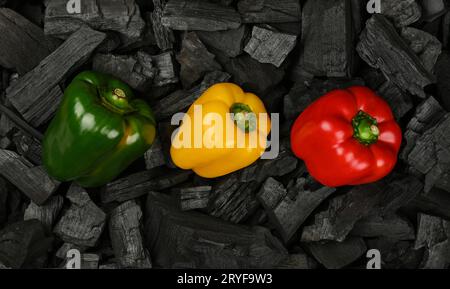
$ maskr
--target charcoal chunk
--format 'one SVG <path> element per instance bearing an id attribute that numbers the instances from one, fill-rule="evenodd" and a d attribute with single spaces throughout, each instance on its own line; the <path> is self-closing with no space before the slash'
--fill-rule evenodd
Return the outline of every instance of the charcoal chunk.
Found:
<path id="1" fill-rule="evenodd" d="M 99 265 L 99 269 L 104 269 L 109 270 L 120 269 L 120 266 L 116 263 L 105 263 L 107 264 L 103 264 Z"/>
<path id="2" fill-rule="evenodd" d="M 196 32 L 201 41 L 207 46 L 212 48 L 218 50 L 228 57 L 236 57 L 241 54 L 243 50 L 246 33 L 246 27 L 247 26 L 243 25 L 236 29 L 232 29 L 224 31 L 198 31 Z"/>
<path id="3" fill-rule="evenodd" d="M 342 242 L 313 243 L 306 244 L 308 249 L 309 249 L 316 260 L 323 265 L 328 269 L 339 269 L 344 267 L 352 263 L 364 254 L 367 250 L 365 243 L 362 238 L 349 238 Z"/>
<path id="4" fill-rule="evenodd" d="M 54 196 L 49 199 L 41 206 L 39 206 L 33 202 L 31 202 L 25 211 L 24 220 L 30 220 L 35 219 L 40 221 L 47 229 L 51 230 L 63 206 L 64 200 L 63 196 Z"/>
<path id="5" fill-rule="evenodd" d="M 450 40 L 450 12 L 447 12 L 443 18 L 442 23 L 442 30 L 443 46 L 448 49 Z"/>
<path id="6" fill-rule="evenodd" d="M 0 230 L 6 222 L 7 220 L 8 214 L 7 216 L 8 197 L 8 189 L 6 183 L 6 182 L 1 176 L 0 179 Z"/>
<path id="7" fill-rule="evenodd" d="M 295 254 L 290 254 L 286 261 L 281 264 L 276 268 L 278 269 L 316 269 L 318 266 L 317 262 L 312 258 L 305 253 L 297 253 Z"/>
<path id="8" fill-rule="evenodd" d="M 418 231 L 415 246 L 416 249 L 423 248 L 427 251 L 421 267 L 429 269 L 446 269 L 450 264 L 450 244 L 449 240 L 450 236 L 450 222 L 447 221 L 440 218 L 424 214 L 418 214 Z"/>
<path id="9" fill-rule="evenodd" d="M 288 174 L 294 171 L 297 167 L 298 163 L 298 159 L 294 156 L 286 143 L 286 139 L 281 140 L 279 155 L 273 159 L 261 159 L 256 162 L 250 166 L 245 168 L 238 172 L 240 182 L 256 182 L 262 184 L 267 178 L 272 177 L 280 177 Z"/>
<path id="10" fill-rule="evenodd" d="M 153 85 L 158 87 L 173 83 L 177 83 L 179 80 L 176 74 L 175 66 L 172 52 L 168 51 L 158 55 L 152 56 L 152 59 L 157 70 L 153 83 Z"/>
<path id="11" fill-rule="evenodd" d="M 300 1 L 294 0 L 285 0 L 281 1 L 273 0 L 239 0 L 238 5 L 238 10 L 242 17 L 244 23 L 278 23 L 295 22 L 299 22 L 301 17 L 301 12 Z"/>
<path id="12" fill-rule="evenodd" d="M 16 128 L 18 128 L 32 137 L 39 141 L 43 140 L 44 135 L 25 121 L 11 108 L 4 105 L 0 101 L 0 112 L 2 113 L 0 116 L 0 135 L 7 136 Z M 8 104 L 10 102 L 6 101 Z"/>
<path id="13" fill-rule="evenodd" d="M 99 265 L 100 257 L 98 254 L 94 254 L 90 253 L 91 254 L 81 254 L 81 264 L 80 269 L 87 270 L 93 270 L 98 269 Z"/>
<path id="14" fill-rule="evenodd" d="M 150 251 L 155 265 L 165 268 L 213 268 L 217 269 L 270 268 L 275 267 L 287 258 L 287 251 L 281 244 L 268 230 L 261 227 L 249 227 L 233 225 L 197 212 L 183 212 L 179 210 L 175 200 L 168 196 L 157 193 L 150 193 L 147 200 L 145 229 L 146 239 L 146 244 Z"/>
<path id="15" fill-rule="evenodd" d="M 19 14 L 12 10 L 7 8 L 0 8 L 0 29 L 2 32 L 0 36 L 0 49 L 2 52 L 0 55 L 0 66 L 10 69 L 14 69 L 21 75 L 23 75 L 38 65 L 40 61 L 50 54 L 56 47 L 52 41 L 44 35 L 44 32 L 37 26 Z"/>
<path id="16" fill-rule="evenodd" d="M 401 90 L 395 85 L 387 80 L 377 91 L 377 94 L 387 101 L 391 108 L 396 119 L 399 120 L 407 114 L 413 107 L 411 95 Z"/>
<path id="17" fill-rule="evenodd" d="M 165 165 L 167 164 L 165 156 L 163 152 L 162 145 L 159 137 L 156 137 L 153 143 L 151 148 L 145 153 L 144 158 L 145 156 L 146 169 L 148 170 Z"/>
<path id="18" fill-rule="evenodd" d="M 254 59 L 249 54 L 245 54 L 229 60 L 222 64 L 227 72 L 231 74 L 234 82 L 243 87 L 247 91 L 262 95 L 268 92 L 273 87 L 280 83 L 285 74 L 284 68 L 277 68 L 273 65 L 261 63 Z"/>
<path id="19" fill-rule="evenodd" d="M 207 210 L 209 214 L 227 221 L 235 223 L 239 223 L 244 221 L 255 212 L 259 205 L 255 195 L 259 185 L 255 182 L 240 182 L 237 175 L 234 174 L 229 177 L 227 177 L 223 180 L 219 181 L 213 188 L 210 199 L 210 203 Z"/>
<path id="20" fill-rule="evenodd" d="M 44 226 L 37 220 L 30 220 L 26 221 L 23 221 L 12 224 L 0 231 L 0 261 L 4 266 L 16 269 L 21 269 L 42 268 L 47 260 L 47 252 L 51 249 L 53 238 L 46 234 Z"/>
<path id="21" fill-rule="evenodd" d="M 68 39 L 51 54 L 43 60 L 39 65 L 22 77 L 15 83 L 8 88 L 6 92 L 8 98 L 16 109 L 21 113 L 24 118 L 36 127 L 46 122 L 51 117 L 58 107 L 59 103 L 62 98 L 62 92 L 58 85 L 59 82 L 68 75 L 71 71 L 84 63 L 92 52 L 105 38 L 105 34 L 93 30 L 88 28 L 81 28 Z"/>
<path id="22" fill-rule="evenodd" d="M 420 2 L 422 9 L 422 13 L 423 17 L 426 21 L 431 22 L 433 21 L 442 15 L 446 12 L 446 4 L 444 0 L 421 0 Z"/>
<path id="23" fill-rule="evenodd" d="M 24 119 L 30 123 L 35 127 L 37 127 L 47 122 L 52 118 L 56 111 L 63 97 L 63 92 L 61 88 L 57 85 L 50 89 L 45 95 L 40 94 L 39 102 L 33 98 L 32 101 L 36 101 L 32 105 L 23 103 L 23 101 L 27 99 L 27 95 L 28 91 L 22 92 L 13 91 L 9 94 L 7 93 L 8 97 L 18 97 L 17 102 L 12 102 L 14 107 L 21 113 Z M 24 78 L 28 75 L 34 73 L 30 71 Z M 15 89 L 10 87 L 7 89 Z M 12 120 L 16 123 L 18 121 Z M 26 90 L 27 88 L 23 88 Z"/>
<path id="24" fill-rule="evenodd" d="M 437 124 L 445 116 L 446 112 L 440 105 L 438 101 L 433 97 L 429 97 L 424 101 L 417 107 L 415 115 L 408 124 L 407 129 L 417 133 L 422 134 L 429 129 Z"/>
<path id="25" fill-rule="evenodd" d="M 96 54 L 93 59 L 93 70 L 109 74 L 114 76 L 128 84 L 134 89 L 144 91 L 148 86 L 152 84 L 155 75 L 157 71 L 156 67 L 153 66 L 151 56 L 144 52 L 140 51 L 136 56 L 127 56 L 107 54 Z"/>
<path id="26" fill-rule="evenodd" d="M 373 67 L 367 66 L 361 69 L 362 78 L 364 81 L 366 86 L 372 89 L 373 90 L 379 90 L 382 85 L 387 83 L 388 82 L 386 78 L 380 70 L 372 68 Z"/>
<path id="27" fill-rule="evenodd" d="M 382 216 L 385 216 L 396 213 L 400 208 L 407 206 L 415 200 L 423 191 L 424 186 L 422 182 L 417 178 L 410 175 L 405 177 L 399 177 L 392 179 L 390 178 L 386 180 L 388 184 L 385 190 L 387 193 L 383 198 L 374 214 L 378 214 Z"/>
<path id="28" fill-rule="evenodd" d="M 271 177 L 269 177 L 264 183 L 258 193 L 257 197 L 261 204 L 268 210 L 273 210 L 287 194 L 287 191 L 283 185 L 283 184 Z"/>
<path id="29" fill-rule="evenodd" d="M 448 81 L 450 78 L 450 70 L 447 68 L 450 67 L 450 53 L 444 50 L 439 57 L 436 64 L 435 68 L 435 72 L 437 77 L 437 87 L 439 96 L 442 101 L 443 105 L 447 111 L 450 111 L 450 82 Z"/>
<path id="30" fill-rule="evenodd" d="M 118 34 L 113 32 L 107 32 L 109 31 L 105 32 L 106 36 L 106 39 L 97 47 L 96 52 L 96 53 L 103 54 L 109 54 L 114 52 L 115 50 L 120 49 L 120 47 L 122 43 Z"/>
<path id="31" fill-rule="evenodd" d="M 239 171 L 221 178 L 213 187 L 207 212 L 213 216 L 218 217 L 231 222 L 238 223 L 242 222 L 248 219 L 251 215 L 255 213 L 259 205 L 256 195 L 260 186 L 267 178 L 272 177 L 283 176 L 295 170 L 297 166 L 298 160 L 292 154 L 284 144 L 277 158 L 265 160 L 259 160 L 252 165 Z"/>
<path id="32" fill-rule="evenodd" d="M 450 219 L 450 194 L 444 190 L 434 189 L 429 192 L 422 192 L 408 205 L 408 209 L 414 211 L 418 211 L 437 216 L 440 216 L 447 219 Z"/>
<path id="33" fill-rule="evenodd" d="M 292 51 L 296 44 L 297 36 L 278 32 L 270 27 L 262 27 L 254 26 L 253 29 L 251 38 L 244 49 L 244 51 L 251 55 L 255 59 L 262 63 L 269 63 L 274 65 L 279 68 L 291 51 Z"/>
<path id="34" fill-rule="evenodd" d="M 374 215 L 362 219 L 355 224 L 352 231 L 351 230 L 351 235 L 370 238 L 377 237 L 384 237 L 397 240 L 415 240 L 415 234 L 414 229 L 412 225 L 408 220 L 397 215 L 379 216 L 381 215 Z"/>
<path id="35" fill-rule="evenodd" d="M 15 126 L 13 121 L 2 111 L 2 112 L 0 115 L 0 135 L 2 136 L 6 136 L 13 130 Z M 0 110 L 4 107 L 0 106 Z"/>
<path id="36" fill-rule="evenodd" d="M 425 175 L 425 191 L 428 192 L 434 187 L 450 192 L 450 124 L 450 113 L 447 113 L 438 123 L 416 139 L 413 148 L 407 156 L 407 163 L 416 170 Z"/>
<path id="37" fill-rule="evenodd" d="M 387 238 L 381 237 L 383 238 L 372 238 L 367 240 L 367 248 L 379 250 L 382 257 L 382 269 L 418 269 L 423 257 L 423 253 L 419 250 L 414 250 L 414 242 L 408 241 L 400 241 L 393 239 Z"/>
<path id="38" fill-rule="evenodd" d="M 215 3 L 219 3 L 225 6 L 229 6 L 235 1 L 233 0 L 210 0 L 210 1 Z"/>
<path id="39" fill-rule="evenodd" d="M 8 184 L 7 183 L 8 193 L 8 198 L 7 209 L 5 213 L 7 214 L 7 224 L 10 224 L 16 222 L 22 221 L 26 207 L 27 198 L 18 190 Z"/>
<path id="40" fill-rule="evenodd" d="M 13 142 L 15 145 L 18 153 L 26 158 L 36 165 L 42 165 L 42 147 L 40 142 L 34 138 L 20 131 L 13 136 Z"/>
<path id="41" fill-rule="evenodd" d="M 47 2 L 45 14 L 45 24 L 44 28 L 46 35 L 50 35 L 62 38 L 64 38 L 86 25 L 90 26 L 91 28 L 103 31 L 113 31 L 118 32 L 121 38 L 123 45 L 127 46 L 135 43 L 141 40 L 144 33 L 145 23 L 140 14 L 140 9 L 134 0 L 114 1 L 81 1 L 81 6 L 80 13 L 70 13 L 67 8 L 67 0 L 51 0 Z"/>
<path id="42" fill-rule="evenodd" d="M 287 119 L 292 120 L 296 119 L 300 113 L 304 110 L 314 101 L 325 94 L 335 89 L 344 89 L 356 85 L 365 85 L 362 80 L 355 79 L 349 80 L 329 79 L 324 81 L 317 79 L 304 79 L 295 83 L 287 95 L 284 97 L 283 106 L 284 115 Z"/>
<path id="43" fill-rule="evenodd" d="M 232 8 L 204 0 L 169 0 L 169 2 L 165 5 L 162 18 L 161 20 L 163 25 L 174 30 L 190 30 L 213 31 L 225 30 L 239 28 L 241 21 L 239 14 Z"/>
<path id="44" fill-rule="evenodd" d="M 146 171 L 134 174 L 124 178 L 119 179 L 108 184 L 104 188 L 101 193 L 102 203 L 108 203 L 116 201 L 121 202 L 133 199 L 148 193 L 151 191 L 157 191 L 167 189 L 186 181 L 192 173 L 191 171 L 182 171 L 176 170 L 163 175 L 164 176 L 158 176 L 152 171 Z"/>
<path id="45" fill-rule="evenodd" d="M 424 31 L 415 28 L 409 27 L 404 27 L 401 31 L 401 35 L 407 42 L 412 49 L 420 58 L 424 66 L 427 71 L 433 74 L 434 72 L 434 67 L 440 54 L 442 49 L 442 45 L 440 41 L 432 35 Z"/>
<path id="46" fill-rule="evenodd" d="M 42 141 L 44 139 L 44 135 L 25 121 L 11 108 L 4 105 L 0 101 L 0 112 L 3 112 L 0 116 L 0 135 L 7 136 L 16 128 L 20 129 L 21 131 L 26 133 L 38 141 Z M 38 153 L 34 149 L 38 150 L 39 145 L 34 141 L 30 139 L 27 139 L 27 143 L 29 141 L 35 144 L 31 146 L 24 149 L 23 153 L 28 155 L 26 157 L 33 156 L 37 163 L 41 162 L 40 161 L 40 156 L 38 156 L 34 153 Z M 22 146 L 20 143 L 19 146 L 18 151 L 21 152 Z M 28 149 L 31 148 L 32 154 L 28 154 Z M 9 103 L 8 101 L 5 102 Z"/>
<path id="47" fill-rule="evenodd" d="M 0 67 L 0 90 L 2 91 L 7 88 L 10 84 L 10 80 L 11 76 L 9 71 L 6 69 L 2 67 L 1 69 Z M 2 95 L 2 99 L 3 101 L 3 97 Z"/>
<path id="48" fill-rule="evenodd" d="M 265 208 L 268 214 L 269 218 L 275 225 L 285 242 L 288 242 L 307 218 L 319 204 L 335 191 L 335 189 L 329 188 L 322 188 L 315 191 L 305 190 L 304 188 L 306 181 L 305 179 L 299 179 L 294 182 L 291 182 L 286 191 L 279 182 L 278 185 L 273 179 L 269 178 L 264 184 L 258 196 L 258 198 Z"/>
<path id="49" fill-rule="evenodd" d="M 7 150 L 0 150 L 0 174 L 12 183 L 34 202 L 39 205 L 43 204 L 56 190 L 59 186 L 60 183 L 48 176 L 43 167 L 35 166 L 28 161 L 19 156 L 17 153 Z"/>
<path id="50" fill-rule="evenodd" d="M 67 197 L 70 201 L 71 205 L 67 211 L 63 215 L 54 228 L 54 233 L 64 241 L 70 243 L 81 246 L 91 247 L 95 246 L 104 228 L 106 218 L 106 214 L 93 203 L 86 191 L 77 185 L 73 184 L 70 188 Z"/>
<path id="51" fill-rule="evenodd" d="M 407 42 L 398 34 L 394 27 L 384 16 L 376 14 L 367 21 L 365 29 L 360 36 L 360 41 L 357 46 L 357 50 L 361 58 L 372 67 L 380 69 L 384 73 L 387 78 L 403 90 L 415 95 L 425 98 L 424 87 L 434 82 L 434 77 L 426 69 L 419 58 L 409 46 Z"/>
<path id="52" fill-rule="evenodd" d="M 328 209 L 315 215 L 315 220 L 313 224 L 305 227 L 301 237 L 302 241 L 310 242 L 328 240 L 342 242 L 351 231 L 356 223 L 363 218 L 378 214 L 384 215 L 395 212 L 401 207 L 406 205 L 416 197 L 421 189 L 421 183 L 411 178 L 407 177 L 396 182 L 390 182 L 386 180 L 371 184 L 358 186 L 354 187 L 351 191 L 346 194 L 331 199 Z"/>
<path id="53" fill-rule="evenodd" d="M 181 210 L 185 211 L 197 209 L 202 209 L 208 206 L 210 196 L 212 188 L 211 186 L 199 186 L 201 187 L 184 188 L 180 189 L 179 196 L 180 194 L 180 204 Z"/>
<path id="54" fill-rule="evenodd" d="M 416 0 L 381 0 L 380 7 L 381 5 L 381 13 L 387 17 L 391 20 L 398 26 L 402 27 L 407 26 L 416 22 L 419 20 L 422 14 L 422 10 L 420 6 Z"/>
<path id="55" fill-rule="evenodd" d="M 354 32 L 351 27 L 352 20 L 351 15 L 351 5 L 349 1 L 345 0 L 334 1 L 322 0 L 316 1 L 307 1 L 302 12 L 302 29 L 301 46 L 302 48 L 297 70 L 298 69 L 315 76 L 342 77 L 349 77 L 352 75 L 355 55 L 354 44 Z"/>
<path id="56" fill-rule="evenodd" d="M 177 60 L 181 66 L 180 76 L 182 84 L 185 88 L 189 88 L 196 82 L 205 76 L 205 74 L 209 72 L 221 70 L 221 65 L 214 60 L 215 56 L 209 52 L 202 42 L 200 40 L 195 32 L 188 32 L 183 39 L 181 52 L 177 56 Z"/>
<path id="57" fill-rule="evenodd" d="M 408 156 L 412 150 L 415 146 L 417 140 L 421 136 L 428 130 L 437 124 L 444 116 L 446 112 L 441 106 L 437 100 L 433 97 L 429 97 L 416 108 L 415 116 L 411 119 L 407 126 L 407 129 L 405 133 L 406 145 L 401 154 L 402 159 L 407 160 Z"/>
<path id="58" fill-rule="evenodd" d="M 164 8 L 168 0 L 153 0 L 154 10 L 151 14 L 151 21 L 153 30 L 158 47 L 163 51 L 169 50 L 173 49 L 174 35 L 171 29 L 166 27 L 162 23 L 162 19 Z"/>
<path id="59" fill-rule="evenodd" d="M 142 211 L 135 201 L 127 201 L 114 209 L 111 213 L 109 224 L 109 230 L 112 246 L 114 251 L 115 257 L 122 268 L 151 268 L 151 262 L 146 249 L 144 248 L 141 230 Z"/>
<path id="60" fill-rule="evenodd" d="M 11 141 L 8 137 L 4 137 L 0 138 L 0 149 L 6 149 L 10 146 L 12 142 Z"/>
<path id="61" fill-rule="evenodd" d="M 154 110 L 157 118 L 162 119 L 168 118 L 179 112 L 183 112 L 196 100 L 211 86 L 217 83 L 223 82 L 227 82 L 231 76 L 227 73 L 219 71 L 216 71 L 206 74 L 201 84 L 196 86 L 189 90 L 178 90 L 162 99 L 154 106 Z"/>

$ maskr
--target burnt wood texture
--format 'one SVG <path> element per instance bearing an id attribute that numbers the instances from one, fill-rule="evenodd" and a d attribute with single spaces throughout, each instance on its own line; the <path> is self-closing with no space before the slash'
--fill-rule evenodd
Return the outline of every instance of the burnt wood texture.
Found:
<path id="1" fill-rule="evenodd" d="M 78 1 L 56 0 L 0 0 L 0 268 L 66 268 L 71 265 L 70 253 L 79 252 L 81 269 L 148 269 L 152 268 L 201 269 L 317 269 L 366 269 L 368 249 L 378 249 L 382 257 L 381 267 L 388 269 L 450 268 L 450 24 L 449 0 L 380 0 L 380 10 L 373 14 L 365 8 L 368 0 L 87 0 Z M 114 180 L 98 188 L 83 188 L 73 182 L 61 183 L 51 178 L 42 165 L 42 143 L 47 128 L 64 96 L 64 90 L 76 75 L 86 69 L 106 73 L 128 83 L 137 97 L 151 105 L 156 121 L 156 138 L 150 149 Z M 388 177 L 371 184 L 333 188 L 324 187 L 309 174 L 305 163 L 293 154 L 290 145 L 290 131 L 293 123 L 306 108 L 326 93 L 352 86 L 367 86 L 387 102 L 402 130 L 403 138 L 397 164 Z M 172 117 L 185 112 L 211 85 L 230 81 L 258 96 L 272 115 L 271 148 L 279 151 L 271 159 L 260 159 L 243 169 L 215 179 L 200 178 L 193 171 L 178 169 L 170 158 L 171 135 L 179 126 Z M 234 155 L 229 155 L 225 161 L 234 162 Z"/>

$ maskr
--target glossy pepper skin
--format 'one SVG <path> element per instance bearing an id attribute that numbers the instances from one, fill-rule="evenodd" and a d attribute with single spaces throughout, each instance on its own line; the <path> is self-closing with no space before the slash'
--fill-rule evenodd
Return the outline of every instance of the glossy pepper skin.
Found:
<path id="1" fill-rule="evenodd" d="M 402 139 L 401 129 L 395 121 L 389 105 L 372 91 L 365 87 L 352 87 L 347 89 L 332 91 L 318 99 L 301 114 L 295 122 L 291 132 L 291 146 L 294 153 L 304 161 L 310 174 L 318 181 L 324 185 L 331 187 L 336 187 L 346 185 L 356 185 L 374 182 L 388 175 L 395 166 Z"/>
<path id="2" fill-rule="evenodd" d="M 95 187 L 103 185 L 117 177 L 121 172 L 150 148 L 155 136 L 155 120 L 151 109 L 143 100 L 135 99 L 132 91 L 128 85 L 113 77 L 105 74 L 89 71 L 85 71 L 76 76 L 65 91 L 63 100 L 55 117 L 50 124 L 45 134 L 43 144 L 43 163 L 49 175 L 60 181 L 75 181 L 85 187 Z"/>
<path id="3" fill-rule="evenodd" d="M 253 113 L 257 119 L 260 114 L 267 114 L 263 103 L 257 96 L 251 93 L 246 93 L 237 85 L 230 83 L 221 83 L 212 86 L 203 93 L 201 97 L 194 102 L 184 117 L 181 126 L 173 139 L 170 153 L 173 163 L 183 169 L 191 169 L 197 174 L 205 178 L 213 178 L 225 175 L 248 166 L 260 158 L 265 151 L 271 124 L 268 115 L 265 121 L 245 122 L 240 125 L 228 113 L 233 113 L 237 116 L 241 116 L 246 113 Z M 217 128 L 218 124 L 204 122 L 210 112 L 218 115 L 224 120 L 223 126 L 228 125 L 234 128 L 234 134 L 227 134 L 224 127 L 222 139 L 218 142 L 225 145 L 213 147 L 215 138 L 203 138 L 209 129 Z M 200 107 L 202 111 L 200 124 L 203 133 L 201 136 L 203 140 L 201 147 L 177 147 L 176 142 L 184 137 L 191 139 L 190 143 L 195 144 L 195 106 Z M 249 146 L 251 137 L 259 138 L 257 145 Z M 245 139 L 246 146 L 238 146 L 238 139 Z M 181 131 L 190 132 L 180 137 Z M 187 123 L 186 118 L 192 120 Z"/>

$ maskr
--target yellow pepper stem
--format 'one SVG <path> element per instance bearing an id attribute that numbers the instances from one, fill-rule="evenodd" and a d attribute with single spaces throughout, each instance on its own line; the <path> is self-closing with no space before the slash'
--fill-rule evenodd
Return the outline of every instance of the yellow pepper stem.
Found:
<path id="1" fill-rule="evenodd" d="M 253 113 L 252 109 L 248 105 L 241 103 L 236 103 L 231 106 L 230 111 L 232 115 L 233 119 L 236 123 L 237 126 L 246 133 L 251 132 L 255 130 L 257 125 L 256 117 L 255 113 Z"/>

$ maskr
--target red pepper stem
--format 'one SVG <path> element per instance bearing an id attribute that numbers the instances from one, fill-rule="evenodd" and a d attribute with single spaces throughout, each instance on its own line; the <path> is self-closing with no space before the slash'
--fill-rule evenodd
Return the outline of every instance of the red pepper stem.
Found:
<path id="1" fill-rule="evenodd" d="M 232 113 L 232 117 L 238 127 L 242 130 L 247 133 L 255 130 L 257 121 L 256 120 L 256 116 L 255 114 L 249 106 L 243 103 L 235 103 L 231 106 L 230 111 L 231 115 Z"/>
<path id="2" fill-rule="evenodd" d="M 362 144 L 367 146 L 377 142 L 379 137 L 380 133 L 378 126 L 377 120 L 365 112 L 360 110 L 353 119 L 352 122 L 354 132 L 353 137 L 358 140 Z"/>

